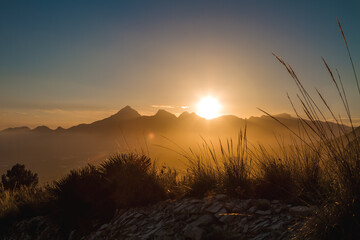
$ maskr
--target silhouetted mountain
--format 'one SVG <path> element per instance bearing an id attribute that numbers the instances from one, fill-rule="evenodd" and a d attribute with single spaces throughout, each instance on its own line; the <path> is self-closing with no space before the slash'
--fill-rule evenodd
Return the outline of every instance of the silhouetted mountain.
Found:
<path id="1" fill-rule="evenodd" d="M 178 119 L 183 120 L 187 119 L 186 120 L 192 119 L 193 120 L 198 119 L 202 118 L 201 117 L 194 113 L 190 113 L 186 111 L 182 113 L 181 113 L 178 118 Z"/>
<path id="2" fill-rule="evenodd" d="M 42 180 L 50 180 L 61 176 L 71 169 L 83 166 L 87 163 L 102 161 L 108 155 L 116 152 L 127 151 L 134 149 L 141 151 L 147 148 L 153 156 L 171 166 L 177 166 L 181 164 L 178 160 L 180 156 L 159 146 L 167 147 L 170 143 L 168 139 L 183 147 L 197 147 L 202 138 L 216 142 L 220 138 L 235 138 L 241 129 L 247 128 L 247 138 L 250 143 L 275 144 L 274 136 L 282 135 L 285 143 L 290 143 L 290 132 L 285 128 L 268 116 L 254 117 L 247 119 L 242 119 L 235 116 L 229 115 L 210 120 L 204 119 L 193 113 L 184 112 L 178 117 L 164 110 L 159 110 L 154 116 L 142 116 L 130 106 L 126 106 L 118 112 L 104 119 L 88 124 L 81 124 L 67 129 L 59 128 L 52 130 L 45 126 L 41 126 L 31 130 L 27 127 L 11 128 L 0 132 L 0 157 L 2 161 L 0 165 L 0 172 L 12 165 L 19 162 L 31 166 L 38 173 Z M 287 114 L 279 114 L 278 119 L 294 131 L 299 132 L 299 120 Z M 329 123 L 332 128 L 337 128 L 336 124 Z M 350 131 L 350 127 L 344 126 L 344 128 Z"/>
<path id="3" fill-rule="evenodd" d="M 24 127 L 20 127 L 8 128 L 2 131 L 0 131 L 1 134 L 1 132 L 8 133 L 20 133 L 29 132 L 30 130 L 30 128 L 28 127 L 22 126 Z"/>
<path id="4" fill-rule="evenodd" d="M 280 114 L 274 115 L 275 117 L 280 118 L 292 118 L 292 116 L 290 114 L 286 113 L 282 113 Z"/>
<path id="5" fill-rule="evenodd" d="M 167 110 L 160 109 L 154 116 L 155 118 L 163 120 L 172 120 L 176 119 L 176 116 L 173 114 L 166 111 Z"/>
<path id="6" fill-rule="evenodd" d="M 120 110 L 120 111 L 106 119 L 112 119 L 122 120 L 129 119 L 135 119 L 139 117 L 141 117 L 141 115 L 135 110 L 128 105 L 127 106 Z"/>
<path id="7" fill-rule="evenodd" d="M 52 132 L 54 130 L 52 130 L 46 126 L 39 126 L 37 127 L 32 130 L 33 132 L 46 133 Z"/>
<path id="8" fill-rule="evenodd" d="M 92 132 L 96 131 L 100 133 L 102 131 L 106 132 L 121 129 L 121 125 L 132 120 L 136 120 L 136 119 L 141 117 L 141 115 L 135 110 L 129 106 L 123 107 L 120 111 L 113 115 L 107 118 L 97 121 L 94 122 L 90 124 L 82 124 L 69 128 L 69 131 L 76 132 L 85 132 L 87 131 Z"/>
<path id="9" fill-rule="evenodd" d="M 65 130 L 65 129 L 59 126 L 60 127 L 57 127 L 55 131 L 60 132 Z"/>

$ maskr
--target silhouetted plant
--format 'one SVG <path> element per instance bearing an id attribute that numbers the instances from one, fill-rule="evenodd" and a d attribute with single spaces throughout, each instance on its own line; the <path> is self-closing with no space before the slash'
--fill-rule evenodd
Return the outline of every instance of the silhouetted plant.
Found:
<path id="1" fill-rule="evenodd" d="M 25 165 L 17 164 L 16 164 L 9 170 L 7 170 L 7 173 L 2 175 L 2 180 L 1 182 L 5 190 L 11 190 L 18 189 L 23 186 L 31 187 L 35 187 L 38 183 L 38 178 L 37 174 L 25 169 Z"/>
<path id="2" fill-rule="evenodd" d="M 226 144 L 219 139 L 218 149 L 210 142 L 203 139 L 203 144 L 198 151 L 191 149 L 189 153 L 181 149 L 181 155 L 188 160 L 188 168 L 183 180 L 182 183 L 187 192 L 188 195 L 195 196 L 203 196 L 207 193 L 216 192 L 226 192 L 227 194 L 237 196 L 243 198 L 250 197 L 252 190 L 251 167 L 251 159 L 248 153 L 246 133 L 246 127 L 244 131 L 240 131 L 237 141 L 233 142 L 232 139 L 227 139 Z"/>
<path id="3" fill-rule="evenodd" d="M 150 158 L 144 155 L 130 154 L 117 154 L 108 158 L 101 166 L 100 170 L 103 177 L 108 181 L 109 185 L 112 190 L 111 197 L 117 207 L 127 207 L 136 206 L 154 203 L 165 198 L 165 190 L 158 180 L 156 170 L 152 167 L 152 163 Z"/>
<path id="4" fill-rule="evenodd" d="M 296 197 L 295 192 L 296 184 L 294 180 L 292 170 L 288 164 L 283 163 L 281 159 L 268 158 L 261 161 L 260 168 L 260 174 L 256 188 L 256 195 L 261 198 L 276 199 L 287 200 L 292 199 L 292 200 Z"/>
<path id="5" fill-rule="evenodd" d="M 220 141 L 220 148 L 223 164 L 222 185 L 225 190 L 229 195 L 233 195 L 242 198 L 250 198 L 253 193 L 253 180 L 251 176 L 252 174 L 251 170 L 252 166 L 252 158 L 250 157 L 247 140 L 247 132 L 245 127 L 244 131 L 240 131 L 238 135 L 237 142 L 233 143 L 231 139 L 226 141 L 226 145 Z"/>
<path id="6" fill-rule="evenodd" d="M 166 197 L 164 188 L 158 181 L 157 174 L 152 165 L 151 159 L 143 155 L 129 154 L 118 154 L 110 157 L 98 167 L 90 165 L 79 170 L 73 170 L 69 175 L 58 181 L 48 189 L 54 197 L 53 206 L 54 210 L 53 214 L 54 218 L 60 221 L 59 223 L 63 228 L 65 235 L 74 229 L 78 229 L 77 234 L 81 234 L 88 231 L 110 219 L 117 208 L 123 208 L 132 207 L 154 203 Z"/>
<path id="7" fill-rule="evenodd" d="M 40 188 L 22 186 L 20 188 L 12 190 L 4 190 L 0 195 L 0 234 L 6 232 L 11 225 L 17 221 L 33 217 L 40 215 L 44 215 L 48 214 L 50 210 L 48 204 L 49 200 L 49 196 L 48 192 Z"/>
<path id="8" fill-rule="evenodd" d="M 68 232 L 75 228 L 85 231 L 89 230 L 99 220 L 104 221 L 109 219 L 116 208 L 109 197 L 110 189 L 107 182 L 101 175 L 98 169 L 90 164 L 88 166 L 81 169 L 71 171 L 69 175 L 54 183 L 54 185 L 49 190 L 54 197 L 53 207 L 54 207 L 53 215 L 55 218 L 63 228 L 64 232 Z"/>
<path id="9" fill-rule="evenodd" d="M 298 96 L 305 117 L 301 116 L 298 110 L 289 98 L 303 130 L 307 134 L 303 137 L 292 131 L 292 132 L 303 144 L 317 152 L 324 175 L 329 187 L 325 193 L 321 197 L 321 207 L 318 213 L 307 222 L 296 237 L 299 239 L 360 239 L 360 233 L 360 140 L 359 136 L 360 128 L 354 127 L 351 113 L 342 81 L 340 73 L 336 70 L 336 76 L 323 57 L 323 62 L 338 93 L 339 99 L 342 103 L 348 120 L 352 130 L 349 134 L 342 126 L 342 118 L 333 111 L 321 93 L 317 90 L 320 101 L 316 102 L 313 97 L 302 84 L 292 67 L 279 57 L 274 55 L 286 69 L 295 82 L 300 93 Z M 337 21 L 349 56 L 357 86 L 359 86 L 355 69 L 346 38 L 344 34 L 339 21 Z M 337 133 L 330 126 L 329 116 L 337 123 Z M 265 112 L 267 114 L 291 131 L 288 127 L 275 117 Z M 339 132 L 342 136 L 337 138 Z M 324 122 L 327 124 L 320 124 Z"/>

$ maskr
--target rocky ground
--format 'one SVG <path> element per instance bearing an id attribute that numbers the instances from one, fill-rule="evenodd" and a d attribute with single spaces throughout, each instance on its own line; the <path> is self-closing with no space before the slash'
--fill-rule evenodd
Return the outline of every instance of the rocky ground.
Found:
<path id="1" fill-rule="evenodd" d="M 244 200 L 234 199 L 222 194 L 219 194 L 214 196 L 201 199 L 168 200 L 151 206 L 124 210 L 118 210 L 110 222 L 101 226 L 98 230 L 82 238 L 82 240 L 109 239 L 158 239 L 162 240 L 169 239 L 192 239 L 196 240 L 205 239 L 251 239 L 255 240 L 270 239 L 290 239 L 302 225 L 306 219 L 314 213 L 317 207 L 297 206 L 282 203 L 276 200 L 270 201 L 263 199 L 256 199 Z M 46 225 L 46 217 L 38 217 L 33 219 L 19 223 L 15 231 L 2 239 L 60 239 L 60 237 L 54 229 Z M 68 238 L 69 240 L 73 239 L 74 231 Z M 29 234 L 30 225 L 32 230 Z"/>
<path id="2" fill-rule="evenodd" d="M 294 206 L 287 204 L 283 204 L 276 200 L 270 201 L 263 199 L 242 200 L 232 199 L 225 195 L 220 194 L 203 199 L 184 199 L 180 201 L 168 201 L 159 203 L 155 206 L 118 211 L 110 223 L 104 225 L 95 232 L 83 238 L 83 240 L 88 239 L 182 239 L 251 239 L 255 240 L 268 239 L 289 239 L 304 222 L 308 216 L 311 216 L 316 208 L 304 206 Z"/>

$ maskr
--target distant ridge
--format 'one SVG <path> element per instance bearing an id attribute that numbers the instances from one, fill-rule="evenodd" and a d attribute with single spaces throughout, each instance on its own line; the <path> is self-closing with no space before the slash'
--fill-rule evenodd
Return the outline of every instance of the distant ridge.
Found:
<path id="1" fill-rule="evenodd" d="M 176 119 L 176 116 L 173 114 L 165 110 L 161 109 L 160 110 L 159 109 L 155 115 L 153 116 L 157 118 L 170 119 Z"/>
<path id="2" fill-rule="evenodd" d="M 138 112 L 128 105 L 127 105 L 115 114 L 109 117 L 108 119 L 112 118 L 121 119 L 134 119 L 142 116 L 138 113 Z"/>
<path id="3" fill-rule="evenodd" d="M 134 120 L 141 117 L 141 115 L 135 110 L 128 105 L 127 105 L 119 111 L 111 116 L 101 120 L 96 121 L 90 124 L 81 124 L 70 128 L 67 130 L 74 131 L 102 131 L 111 130 L 112 128 L 116 128 L 121 122 Z"/>
<path id="4" fill-rule="evenodd" d="M 40 132 L 44 133 L 47 132 L 51 132 L 52 131 L 49 127 L 45 126 L 39 126 L 35 128 L 31 131 L 36 132 Z"/>
<path id="5" fill-rule="evenodd" d="M 181 119 L 186 119 L 195 118 L 199 118 L 197 119 L 202 118 L 196 114 L 193 112 L 194 113 L 190 113 L 186 111 L 182 113 L 181 113 L 178 118 Z"/>
<path id="6" fill-rule="evenodd" d="M 129 105 L 128 104 L 116 113 L 106 118 L 87 124 L 83 123 L 66 129 L 59 127 L 57 129 L 53 130 L 46 126 L 39 126 L 31 130 L 29 127 L 16 127 L 6 129 L 0 132 L 9 133 L 25 133 L 29 132 L 40 133 L 69 133 L 73 132 L 92 133 L 99 133 L 103 134 L 114 133 L 117 131 L 135 131 L 147 129 L 167 129 L 171 128 L 175 129 L 184 127 L 189 130 L 196 131 L 203 129 L 204 126 L 214 128 L 238 128 L 246 123 L 248 127 L 256 132 L 260 133 L 260 129 L 267 131 L 271 129 L 279 129 L 283 128 L 270 117 L 266 115 L 258 117 L 252 117 L 245 119 L 232 115 L 224 115 L 213 119 L 207 120 L 199 116 L 195 112 L 190 113 L 186 111 L 177 116 L 165 110 L 159 109 L 153 116 L 143 116 Z M 291 128 L 298 128 L 298 119 L 287 113 L 275 114 L 274 117 L 281 119 L 282 122 Z M 335 124 L 330 124 L 335 128 L 336 128 Z M 356 131 L 360 131 L 358 128 Z"/>
<path id="7" fill-rule="evenodd" d="M 14 132 L 22 133 L 31 131 L 29 127 L 25 126 L 21 127 L 14 127 L 5 129 L 1 132 L 9 132 L 16 133 Z"/>

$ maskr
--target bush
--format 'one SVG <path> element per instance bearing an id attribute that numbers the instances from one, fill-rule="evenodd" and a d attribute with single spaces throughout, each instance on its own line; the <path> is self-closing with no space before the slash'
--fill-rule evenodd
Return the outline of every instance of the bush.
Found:
<path id="1" fill-rule="evenodd" d="M 62 227 L 65 235 L 74 229 L 78 229 L 77 234 L 80 236 L 110 219 L 117 208 L 123 208 L 132 207 L 154 203 L 165 198 L 165 191 L 162 185 L 158 181 L 156 172 L 152 165 L 150 158 L 141 155 L 131 154 L 119 154 L 110 157 L 98 167 L 90 165 L 79 170 L 74 170 L 67 176 L 55 183 L 49 190 L 54 198 L 52 204 L 54 210 L 52 214 Z"/>
<path id="2" fill-rule="evenodd" d="M 25 169 L 25 165 L 17 164 L 16 164 L 9 170 L 7 170 L 7 173 L 2 175 L 2 180 L 1 182 L 5 190 L 10 190 L 19 189 L 23 186 L 30 187 L 35 187 L 38 183 L 38 178 L 37 174 Z"/>
<path id="3" fill-rule="evenodd" d="M 73 170 L 69 175 L 54 183 L 54 186 L 49 188 L 50 193 L 54 196 L 54 201 L 52 202 L 53 208 L 52 214 L 55 220 L 62 226 L 65 233 L 66 233 L 77 227 L 83 231 L 90 230 L 98 221 L 102 222 L 108 220 L 112 215 L 115 209 L 115 205 L 111 201 L 109 197 L 111 190 L 107 182 L 101 175 L 99 171 L 96 167 L 90 165 L 79 170 Z"/>
<path id="4" fill-rule="evenodd" d="M 15 222 L 24 219 L 34 217 L 40 215 L 49 214 L 49 207 L 47 203 L 49 202 L 49 196 L 48 192 L 38 188 L 22 186 L 18 189 L 12 190 L 4 190 L 0 195 L 0 233 L 7 231 L 10 226 Z"/>
<path id="5" fill-rule="evenodd" d="M 117 154 L 110 157 L 107 161 L 102 164 L 100 169 L 101 174 L 108 183 L 111 190 L 111 200 L 120 208 L 144 205 L 154 203 L 165 198 L 165 190 L 158 180 L 155 168 L 151 168 L 152 166 L 151 159 L 143 155 L 129 154 Z"/>

